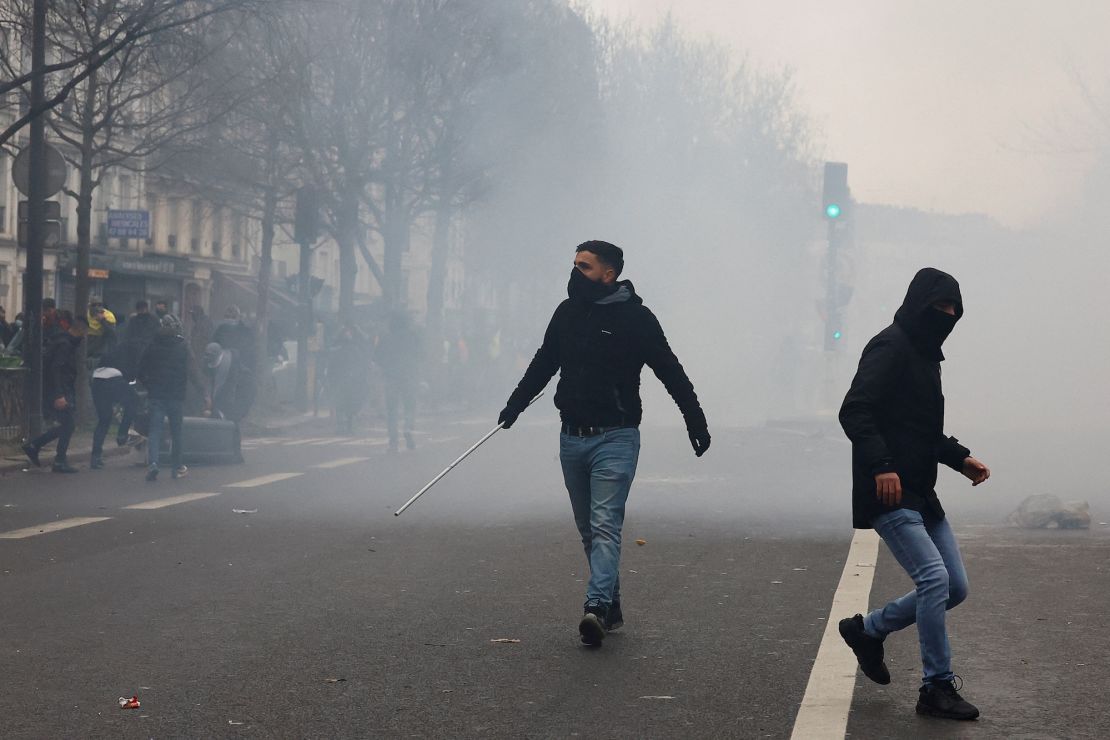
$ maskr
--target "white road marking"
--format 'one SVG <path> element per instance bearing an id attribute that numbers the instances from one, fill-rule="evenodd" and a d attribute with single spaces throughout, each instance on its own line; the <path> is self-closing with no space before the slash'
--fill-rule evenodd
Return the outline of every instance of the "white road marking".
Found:
<path id="1" fill-rule="evenodd" d="M 347 438 L 329 438 L 331 439 L 320 440 L 307 443 L 312 446 L 325 446 L 333 444 L 340 444 L 344 442 L 350 440 Z"/>
<path id="2" fill-rule="evenodd" d="M 303 473 L 277 473 L 230 484 L 225 484 L 225 487 L 238 488 L 246 488 L 255 487 L 296 477 L 303 475 Z"/>
<path id="3" fill-rule="evenodd" d="M 866 613 L 874 575 L 880 537 L 872 530 L 856 530 L 848 552 L 844 569 L 834 597 L 823 635 L 791 736 L 792 740 L 844 740 L 857 672 L 857 662 L 853 653 L 843 642 L 838 629 L 839 620 L 857 613 Z"/>
<path id="4" fill-rule="evenodd" d="M 0 539 L 21 539 L 71 528 L 103 521 L 110 519 L 112 517 L 78 517 L 67 519 L 59 520 L 27 528 L 0 533 Z"/>
<path id="5" fill-rule="evenodd" d="M 123 507 L 124 509 L 133 510 L 152 510 L 203 499 L 220 495 L 219 493 L 213 492 L 207 492 L 205 493 L 198 493 L 186 494 L 154 500 L 134 504 Z"/>
<path id="6" fill-rule="evenodd" d="M 387 439 L 379 439 L 367 438 L 365 439 L 359 439 L 341 443 L 339 443 L 345 446 L 381 446 L 389 444 Z"/>
<path id="7" fill-rule="evenodd" d="M 337 468 L 343 466 L 369 460 L 367 457 L 351 457 L 347 458 L 342 458 L 319 464 L 311 466 L 315 468 L 326 469 Z"/>
<path id="8" fill-rule="evenodd" d="M 333 439 L 329 437 L 316 437 L 314 438 L 297 438 L 288 440 L 282 443 L 285 446 L 290 446 L 303 445 Z"/>

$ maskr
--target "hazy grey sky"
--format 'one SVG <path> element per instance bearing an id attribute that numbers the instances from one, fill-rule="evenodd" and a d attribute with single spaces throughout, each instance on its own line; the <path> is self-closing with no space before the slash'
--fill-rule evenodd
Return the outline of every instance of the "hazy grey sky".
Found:
<path id="1" fill-rule="evenodd" d="M 851 184 L 858 199 L 954 212 L 983 211 L 1011 225 L 1032 224 L 1073 199 L 1093 155 L 1073 151 L 1093 145 L 1092 126 L 1073 77 L 1077 73 L 1104 95 L 1110 92 L 1110 0 L 848 0 L 838 3 L 813 0 L 580 0 L 576 3 L 613 17 L 651 24 L 670 8 L 683 26 L 700 35 L 711 34 L 763 65 L 793 67 L 801 101 L 820 123 L 824 157 L 849 162 Z"/>

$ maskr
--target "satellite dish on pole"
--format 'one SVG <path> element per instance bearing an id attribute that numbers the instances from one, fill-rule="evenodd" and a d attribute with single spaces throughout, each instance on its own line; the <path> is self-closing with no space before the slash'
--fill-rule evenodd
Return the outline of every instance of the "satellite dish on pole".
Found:
<path id="1" fill-rule="evenodd" d="M 58 150 L 47 143 L 45 147 L 46 172 L 45 183 L 46 191 L 43 195 L 48 198 L 60 191 L 64 186 L 67 175 L 67 166 L 64 158 Z M 20 192 L 29 197 L 30 193 L 30 147 L 25 147 L 15 158 L 12 165 L 12 177 L 15 185 Z"/>

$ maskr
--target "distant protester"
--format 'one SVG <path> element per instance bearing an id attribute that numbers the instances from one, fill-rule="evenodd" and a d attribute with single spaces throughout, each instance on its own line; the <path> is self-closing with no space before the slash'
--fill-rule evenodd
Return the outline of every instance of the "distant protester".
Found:
<path id="1" fill-rule="evenodd" d="M 161 319 L 158 332 L 144 353 L 138 368 L 137 377 L 147 389 L 150 415 L 148 438 L 148 465 L 146 481 L 155 481 L 159 474 L 161 436 L 164 423 L 168 419 L 171 437 L 172 478 L 180 478 L 188 472 L 182 461 L 182 442 L 183 408 L 187 382 L 193 382 L 203 394 L 203 385 L 190 371 L 190 355 L 187 343 L 182 335 L 183 328 L 179 320 L 170 313 Z"/>
<path id="2" fill-rule="evenodd" d="M 916 624 L 924 675 L 916 707 L 917 713 L 958 720 L 973 720 L 980 711 L 962 697 L 952 666 L 944 614 L 967 598 L 968 579 L 955 537 L 935 490 L 940 462 L 980 485 L 990 477 L 990 470 L 953 437 L 944 435 L 944 399 L 941 388 L 942 345 L 965 312 L 959 285 L 951 275 L 929 267 L 916 273 L 892 324 L 869 341 L 839 413 L 840 423 L 852 443 L 853 488 L 852 493 L 853 527 L 874 529 L 915 584 L 915 590 L 865 615 L 856 614 L 839 622 L 839 632 L 855 654 L 864 675 L 882 685 L 892 680 L 884 661 L 884 641 L 889 634 Z"/>
<path id="3" fill-rule="evenodd" d="M 83 317 L 74 317 L 70 311 L 59 311 L 54 316 L 56 327 L 65 326 L 65 330 L 55 328 L 43 350 L 43 411 L 56 423 L 51 429 L 23 445 L 22 450 L 36 467 L 40 466 L 39 454 L 44 446 L 56 440 L 57 444 L 52 470 L 58 473 L 77 473 L 77 469 L 67 463 L 68 448 L 75 426 L 76 385 L 78 376 L 77 350 L 88 330 L 87 320 Z"/>
<path id="4" fill-rule="evenodd" d="M 416 449 L 414 434 L 417 394 L 419 386 L 421 363 L 421 335 L 408 314 L 399 310 L 390 316 L 388 330 L 380 340 L 375 357 L 384 372 L 389 448 L 393 453 L 399 450 L 400 416 L 403 414 L 403 430 L 407 449 Z"/>
<path id="5" fill-rule="evenodd" d="M 254 369 L 255 349 L 254 343 L 255 339 L 254 332 L 243 320 L 239 307 L 231 304 L 225 311 L 224 318 L 217 327 L 211 338 L 212 342 L 219 344 L 222 348 L 234 350 L 243 366 L 250 369 Z"/>
<path id="6" fill-rule="evenodd" d="M 589 241 L 577 246 L 567 290 L 569 296 L 556 309 L 537 352 L 497 420 L 507 430 L 557 371 L 561 373 L 554 401 L 561 416 L 560 460 L 565 483 L 591 572 L 579 627 L 582 643 L 599 646 L 607 633 L 623 625 L 619 572 L 625 506 L 638 464 L 642 407 L 639 391 L 641 370 L 645 364 L 654 371 L 681 410 L 694 452 L 700 458 L 709 448 L 711 439 L 705 417 L 691 381 L 669 345 L 658 320 L 638 296 L 630 280 L 617 281 L 624 267 L 623 250 L 608 242 Z"/>

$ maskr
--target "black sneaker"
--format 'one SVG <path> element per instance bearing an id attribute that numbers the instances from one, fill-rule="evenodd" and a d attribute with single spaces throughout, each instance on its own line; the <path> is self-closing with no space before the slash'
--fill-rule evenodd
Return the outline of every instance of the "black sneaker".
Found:
<path id="1" fill-rule="evenodd" d="M 916 713 L 942 718 L 967 721 L 977 719 L 980 713 L 976 707 L 962 698 L 958 691 L 962 684 L 957 685 L 958 677 L 950 681 L 935 681 L 924 684 L 920 689 L 919 697 L 916 707 Z"/>
<path id="2" fill-rule="evenodd" d="M 128 436 L 124 435 L 122 436 L 117 436 L 116 441 L 117 447 L 122 447 L 128 445 Z"/>
<path id="3" fill-rule="evenodd" d="M 601 604 L 586 606 L 581 620 L 579 624 L 579 630 L 582 643 L 593 646 L 600 646 L 606 634 L 605 624 L 607 617 L 607 609 Z"/>
<path id="4" fill-rule="evenodd" d="M 21 446 L 23 452 L 36 467 L 41 467 L 41 463 L 39 459 L 39 450 L 30 443 L 26 443 Z"/>
<path id="5" fill-rule="evenodd" d="M 79 472 L 77 468 L 70 465 L 65 461 L 60 462 L 56 461 L 52 465 L 52 472 L 57 473 L 74 474 Z"/>
<path id="6" fill-rule="evenodd" d="M 148 469 L 145 477 L 146 481 L 151 482 L 156 481 L 159 473 L 159 469 L 157 465 L 150 465 Z"/>
<path id="7" fill-rule="evenodd" d="M 104 463 L 102 455 L 92 455 L 90 459 L 90 463 L 89 465 L 90 469 L 101 469 L 104 467 Z"/>
<path id="8" fill-rule="evenodd" d="M 857 614 L 852 617 L 843 619 L 839 623 L 839 632 L 846 643 L 853 651 L 856 657 L 860 668 L 866 677 L 879 684 L 885 685 L 891 682 L 890 674 L 884 662 L 883 640 L 870 636 L 865 632 L 862 615 Z"/>
<path id="9" fill-rule="evenodd" d="M 623 615 L 621 609 L 621 605 L 619 601 L 614 601 L 609 607 L 604 624 L 606 631 L 613 631 L 619 629 L 623 624 Z"/>

